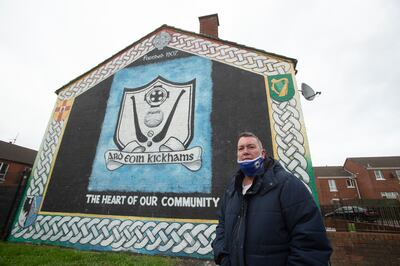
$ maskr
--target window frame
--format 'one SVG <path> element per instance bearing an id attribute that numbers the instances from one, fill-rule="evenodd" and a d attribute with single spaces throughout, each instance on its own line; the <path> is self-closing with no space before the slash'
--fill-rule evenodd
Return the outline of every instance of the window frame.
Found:
<path id="1" fill-rule="evenodd" d="M 340 202 L 340 198 L 333 198 L 332 197 L 331 202 L 333 205 L 341 203 Z"/>
<path id="2" fill-rule="evenodd" d="M 355 180 L 350 178 L 349 178 L 347 179 L 346 180 L 346 184 L 347 188 L 355 188 Z"/>
<path id="3" fill-rule="evenodd" d="M 374 173 L 376 180 L 386 180 L 383 175 L 382 171 L 380 170 L 374 170 Z"/>
<path id="4" fill-rule="evenodd" d="M 332 192 L 336 192 L 338 191 L 335 180 L 333 179 L 329 179 L 328 181 L 329 191 Z"/>
<path id="5" fill-rule="evenodd" d="M 400 179 L 400 169 L 396 169 L 395 172 L 397 178 Z"/>
<path id="6" fill-rule="evenodd" d="M 391 192 L 380 192 L 382 198 L 385 199 L 397 199 L 399 197 L 399 193 L 397 192 L 393 192 L 393 191 Z"/>
<path id="7" fill-rule="evenodd" d="M 5 180 L 6 175 L 8 171 L 10 164 L 6 162 L 0 162 L 0 183 L 4 182 Z M 5 167 L 5 171 L 4 169 Z"/>

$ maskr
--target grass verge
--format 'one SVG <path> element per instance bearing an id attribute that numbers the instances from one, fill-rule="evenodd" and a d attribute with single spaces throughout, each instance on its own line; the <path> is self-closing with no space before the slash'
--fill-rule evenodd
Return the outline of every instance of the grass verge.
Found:
<path id="1" fill-rule="evenodd" d="M 0 242 L 0 265 L 83 265 L 129 265 L 152 266 L 174 266 L 182 263 L 182 259 L 164 257 L 158 256 L 138 255 L 126 252 L 107 252 L 85 251 L 78 250 L 53 246 L 38 245 L 4 242 Z"/>

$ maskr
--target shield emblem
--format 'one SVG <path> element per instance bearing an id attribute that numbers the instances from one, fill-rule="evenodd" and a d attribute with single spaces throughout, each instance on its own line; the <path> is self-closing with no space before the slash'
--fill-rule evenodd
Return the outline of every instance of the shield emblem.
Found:
<path id="1" fill-rule="evenodd" d="M 290 100 L 294 95 L 294 91 L 295 92 L 292 78 L 291 74 L 278 74 L 280 75 L 268 76 L 268 82 L 270 90 L 270 94 L 273 99 L 281 102 Z"/>
<path id="2" fill-rule="evenodd" d="M 125 88 L 124 93 L 122 97 L 117 124 L 114 136 L 114 141 L 118 148 L 123 151 L 134 152 L 157 152 L 162 151 L 166 143 L 178 143 L 179 148 L 175 149 L 176 150 L 187 148 L 191 141 L 193 136 L 194 92 L 195 94 L 195 79 L 184 83 L 180 83 L 169 81 L 160 76 L 144 86 L 137 88 Z"/>
<path id="3" fill-rule="evenodd" d="M 31 226 L 36 220 L 38 213 L 42 197 L 43 196 L 27 196 L 24 202 L 24 204 L 18 219 L 19 225 L 23 228 Z"/>

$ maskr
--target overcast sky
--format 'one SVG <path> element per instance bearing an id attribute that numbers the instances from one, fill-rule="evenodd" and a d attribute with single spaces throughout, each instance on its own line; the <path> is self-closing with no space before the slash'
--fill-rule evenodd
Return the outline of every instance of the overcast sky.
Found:
<path id="1" fill-rule="evenodd" d="M 379 0 L 293 1 L 239 1 L 235 0 L 189 1 L 118 1 L 56 0 L 42 1 L 0 0 L 0 140 L 11 141 L 16 137 L 16 144 L 38 150 L 56 100 L 54 91 L 157 28 L 164 24 L 195 32 L 199 31 L 198 16 L 219 13 L 219 38 L 297 59 L 297 84 L 304 82 L 323 93 L 312 102 L 302 99 L 302 107 L 314 166 L 329 165 L 342 165 L 346 157 L 367 156 L 400 156 L 400 1 Z"/>

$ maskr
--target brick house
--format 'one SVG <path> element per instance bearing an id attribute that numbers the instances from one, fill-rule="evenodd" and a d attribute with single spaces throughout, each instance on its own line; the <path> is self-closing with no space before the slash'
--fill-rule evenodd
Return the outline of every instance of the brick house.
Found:
<path id="1" fill-rule="evenodd" d="M 361 198 L 366 199 L 383 199 L 381 198 L 394 199 L 399 198 L 400 190 L 400 156 L 393 156 L 391 157 L 373 157 L 351 158 L 347 158 L 344 164 L 344 169 L 352 173 L 357 181 L 359 188 Z"/>
<path id="2" fill-rule="evenodd" d="M 2 141 L 0 141 L 0 184 L 3 186 L 10 186 L 17 185 L 20 179 L 21 173 L 27 168 L 31 168 L 33 165 L 37 152 L 37 151 L 10 143 Z"/>
<path id="3" fill-rule="evenodd" d="M 398 199 L 400 194 L 400 156 L 395 157 L 371 157 L 347 158 L 343 166 L 336 166 L 314 167 L 315 181 L 319 199 L 321 205 L 332 204 L 343 200 L 362 199 Z"/>
<path id="4" fill-rule="evenodd" d="M 15 204 L 14 203 L 17 199 L 18 194 L 20 194 L 27 180 L 23 179 L 32 167 L 37 153 L 37 151 L 6 142 L 0 140 L 0 231 L 1 233 L 10 216 L 10 211 Z"/>
<path id="5" fill-rule="evenodd" d="M 360 197 L 358 188 L 357 183 L 352 173 L 348 172 L 341 166 L 327 166 L 323 167 L 314 167 L 315 179 L 316 187 L 318 194 L 319 201 L 321 205 L 328 205 L 336 203 L 342 200 L 346 200 L 359 199 Z"/>

